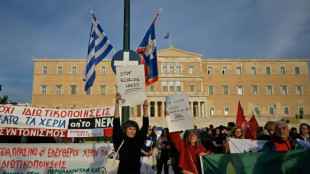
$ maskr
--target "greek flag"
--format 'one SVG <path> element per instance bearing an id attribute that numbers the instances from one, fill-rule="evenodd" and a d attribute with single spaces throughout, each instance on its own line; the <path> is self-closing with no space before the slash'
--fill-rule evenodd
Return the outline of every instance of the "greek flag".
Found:
<path id="1" fill-rule="evenodd" d="M 93 13 L 91 11 L 93 18 L 93 19 L 90 36 L 88 50 L 88 55 L 86 61 L 83 75 L 83 79 L 85 82 L 85 86 L 84 90 L 86 91 L 92 86 L 95 79 L 95 65 L 96 65 L 105 58 L 108 54 L 113 48 L 111 44 L 101 27 Z"/>

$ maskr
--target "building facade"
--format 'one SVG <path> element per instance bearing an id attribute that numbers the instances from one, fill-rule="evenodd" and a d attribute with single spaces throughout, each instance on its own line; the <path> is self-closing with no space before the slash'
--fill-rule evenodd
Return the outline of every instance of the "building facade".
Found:
<path id="1" fill-rule="evenodd" d="M 146 92 L 147 98 L 150 104 L 149 114 L 150 118 L 150 124 L 160 126 L 167 126 L 166 121 L 163 115 L 166 96 L 184 92 L 188 93 L 193 115 L 194 123 L 199 127 L 205 127 L 211 125 L 226 125 L 228 121 L 235 121 L 239 100 L 243 108 L 245 116 L 250 117 L 254 114 L 262 127 L 266 121 L 283 119 L 293 126 L 297 125 L 301 122 L 309 121 L 310 109 L 310 89 L 308 65 L 309 59 L 205 59 L 199 54 L 171 47 L 158 51 L 158 59 L 159 81 L 147 87 Z M 107 106 L 115 104 L 115 94 L 117 90 L 116 76 L 113 72 L 111 66 L 111 59 L 105 59 L 96 66 L 96 78 L 94 84 L 89 91 L 84 92 L 84 82 L 82 78 L 85 63 L 85 59 L 48 59 L 34 59 L 34 70 L 32 103 L 33 107 L 55 108 L 62 109 Z M 130 106 L 130 119 L 141 123 L 142 106 Z"/>

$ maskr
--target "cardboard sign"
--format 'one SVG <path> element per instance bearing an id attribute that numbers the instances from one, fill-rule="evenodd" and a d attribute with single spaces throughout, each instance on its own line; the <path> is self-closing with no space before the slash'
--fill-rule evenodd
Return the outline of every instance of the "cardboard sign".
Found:
<path id="1" fill-rule="evenodd" d="M 192 118 L 192 111 L 190 107 L 187 93 L 182 93 L 180 94 L 172 95 L 166 97 L 166 109 L 169 113 L 169 116 L 166 117 L 169 129 L 170 132 L 174 132 L 184 130 L 194 129 L 194 126 Z"/>
<path id="2" fill-rule="evenodd" d="M 118 88 L 118 92 L 120 92 L 122 96 L 121 104 L 122 106 L 141 105 L 143 104 L 145 99 L 146 99 L 145 88 L 145 83 L 144 66 L 142 65 L 137 65 L 133 66 L 128 66 L 116 67 L 117 74 Z"/>

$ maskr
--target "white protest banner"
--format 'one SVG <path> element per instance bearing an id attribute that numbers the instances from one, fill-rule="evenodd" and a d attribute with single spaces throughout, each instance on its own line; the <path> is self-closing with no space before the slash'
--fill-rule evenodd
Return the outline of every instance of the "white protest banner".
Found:
<path id="1" fill-rule="evenodd" d="M 180 93 L 182 94 L 171 95 L 166 97 L 166 109 L 169 113 L 169 117 L 166 117 L 169 129 L 170 132 L 174 132 L 184 130 L 194 129 L 194 126 L 192 118 L 191 109 L 190 107 L 187 93 Z"/>
<path id="2" fill-rule="evenodd" d="M 73 109 L 53 109 L 39 108 L 18 106 L 14 106 L 0 105 L 0 135 L 15 136 L 37 136 L 60 137 L 67 137 L 67 133 L 68 129 L 84 129 L 113 128 L 113 122 L 114 106 L 102 107 L 95 108 Z"/>
<path id="3" fill-rule="evenodd" d="M 144 66 L 142 65 L 135 65 L 133 66 L 126 66 L 116 67 L 116 71 L 118 84 L 118 92 L 120 92 L 122 96 L 121 105 L 124 106 L 137 105 L 141 105 L 143 104 L 145 99 L 146 99 L 145 88 L 145 81 Z"/>
<path id="4" fill-rule="evenodd" d="M 268 140 L 258 140 L 244 139 L 240 139 L 230 138 L 229 144 L 230 152 L 231 153 L 237 153 L 252 152 L 256 152 L 260 150 L 267 141 Z"/>
<path id="5" fill-rule="evenodd" d="M 256 140 L 244 139 L 240 139 L 230 138 L 229 144 L 230 152 L 231 153 L 236 153 L 253 152 L 257 152 L 261 150 L 264 145 L 267 141 L 268 140 Z M 310 148 L 310 142 L 305 141 L 301 140 L 296 140 L 305 148 Z"/>
<path id="6" fill-rule="evenodd" d="M 0 169 L 1 173 L 36 173 L 40 174 L 71 173 L 100 173 L 101 168 L 104 163 L 107 156 L 110 151 L 114 151 L 113 145 L 105 143 L 68 143 L 64 144 L 60 143 L 59 144 L 49 143 L 43 143 L 41 144 L 1 144 L 0 151 Z"/>

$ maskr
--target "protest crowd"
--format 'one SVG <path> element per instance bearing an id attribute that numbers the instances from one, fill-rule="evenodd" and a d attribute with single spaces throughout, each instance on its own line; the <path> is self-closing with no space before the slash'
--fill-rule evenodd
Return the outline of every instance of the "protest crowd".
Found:
<path id="1" fill-rule="evenodd" d="M 309 124 L 305 123 L 300 124 L 299 128 L 289 128 L 286 122 L 280 121 L 268 121 L 263 127 L 259 127 L 257 123 L 253 126 L 250 122 L 246 128 L 245 124 L 240 125 L 240 121 L 232 122 L 228 122 L 227 125 L 222 125 L 215 127 L 212 125 L 202 128 L 198 128 L 195 126 L 191 129 L 170 132 L 168 128 L 164 128 L 159 135 L 156 126 L 151 126 L 147 115 L 149 104 L 146 99 L 143 104 L 143 124 L 141 128 L 135 121 L 129 120 L 121 125 L 119 113 L 119 102 L 122 98 L 121 94 L 117 92 L 113 125 L 113 135 L 111 141 L 115 149 L 119 149 L 120 163 L 117 173 L 155 173 L 159 174 L 163 173 L 168 174 L 170 165 L 174 173 L 202 173 L 200 162 L 200 156 L 216 154 L 227 154 L 231 153 L 229 143 L 233 139 L 240 139 L 263 140 L 267 141 L 259 151 L 267 152 L 278 151 L 287 151 L 305 148 L 298 142 L 303 141 L 310 143 Z M 84 138 L 77 138 L 71 139 L 55 137 L 39 137 L 1 136 L 1 143 L 84 143 Z M 169 117 L 169 112 L 166 110 L 164 116 Z"/>

